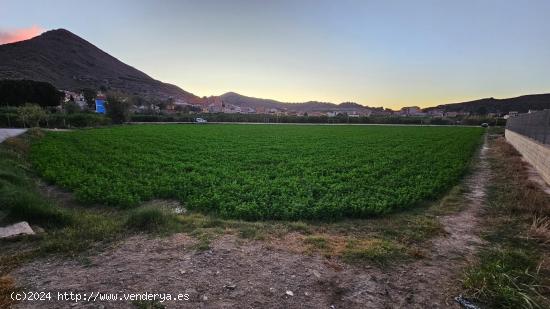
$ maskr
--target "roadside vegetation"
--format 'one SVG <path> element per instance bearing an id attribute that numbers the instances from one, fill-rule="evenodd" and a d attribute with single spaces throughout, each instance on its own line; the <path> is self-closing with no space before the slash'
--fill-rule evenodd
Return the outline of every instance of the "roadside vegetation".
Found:
<path id="1" fill-rule="evenodd" d="M 500 136 L 493 136 L 489 156 L 493 175 L 489 181 L 488 204 L 484 216 L 486 230 L 483 236 L 488 243 L 479 253 L 477 260 L 465 272 L 463 283 L 472 298 L 481 303 L 483 308 L 550 308 L 550 266 L 548 258 L 550 254 L 550 225 L 548 219 L 550 215 L 550 198 L 535 184 L 529 180 L 526 167 L 519 154 Z"/>
<path id="2" fill-rule="evenodd" d="M 86 112 L 78 111 L 70 111 L 64 112 L 49 108 L 44 108 L 32 103 L 28 103 L 20 107 L 6 106 L 0 106 L 0 127 L 17 127 L 21 128 L 26 127 L 61 128 L 70 128 L 93 127 L 106 126 L 111 124 L 111 119 L 105 116 L 90 111 Z"/>
<path id="3" fill-rule="evenodd" d="M 302 116 L 292 115 L 264 114 L 213 113 L 203 113 L 199 110 L 191 113 L 188 111 L 184 112 L 166 113 L 156 112 L 135 113 L 130 116 L 130 121 L 135 122 L 146 122 L 150 123 L 161 122 L 193 122 L 195 118 L 200 117 L 211 122 L 239 122 L 262 123 L 302 123 L 325 124 L 396 124 L 419 125 L 468 125 L 477 126 L 483 123 L 487 123 L 491 125 L 504 125 L 507 120 L 496 117 L 490 117 L 486 115 L 477 115 L 450 117 L 414 116 L 386 115 L 376 115 L 353 117 L 349 117 L 345 114 L 339 114 L 333 117 L 306 115 Z"/>
<path id="4" fill-rule="evenodd" d="M 48 83 L 29 80 L 0 80 L 0 127 L 35 127 L 58 128 L 91 127 L 110 125 L 111 119 L 93 112 L 93 98 L 96 92 L 89 89 L 84 89 L 83 92 L 88 105 L 83 111 L 74 101 L 64 102 L 64 93 L 58 90 L 52 85 Z"/>

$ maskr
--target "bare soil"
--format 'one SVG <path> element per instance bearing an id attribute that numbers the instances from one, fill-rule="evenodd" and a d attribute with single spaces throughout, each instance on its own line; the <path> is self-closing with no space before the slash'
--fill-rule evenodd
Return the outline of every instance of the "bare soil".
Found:
<path id="1" fill-rule="evenodd" d="M 467 204 L 462 211 L 439 217 L 446 233 L 433 239 L 424 258 L 385 267 L 370 265 L 359 266 L 347 264 L 336 258 L 328 258 L 315 254 L 305 254 L 296 248 L 282 248 L 261 240 L 244 240 L 232 235 L 225 235 L 212 241 L 209 251 L 198 251 L 193 246 L 198 240 L 185 234 L 176 234 L 163 238 L 144 236 L 131 237 L 95 255 L 77 258 L 51 257 L 33 261 L 13 271 L 11 275 L 24 290 L 37 291 L 96 293 L 156 293 L 189 294 L 189 301 L 163 302 L 167 308 L 460 308 L 452 299 L 460 292 L 460 271 L 482 243 L 479 237 L 480 217 L 486 194 L 485 185 L 490 173 L 486 157 L 487 149 L 484 145 L 474 172 L 465 179 Z M 16 308 L 135 308 L 135 304 L 126 301 L 110 302 L 27 302 L 17 303 Z"/>

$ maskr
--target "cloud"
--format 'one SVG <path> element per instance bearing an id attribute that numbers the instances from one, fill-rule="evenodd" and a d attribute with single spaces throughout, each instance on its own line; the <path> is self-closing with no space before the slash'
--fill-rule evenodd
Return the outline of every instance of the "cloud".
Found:
<path id="1" fill-rule="evenodd" d="M 28 28 L 14 29 L 6 30 L 4 29 L 0 29 L 0 44 L 4 44 L 16 42 L 29 39 L 34 37 L 42 33 L 43 29 L 37 26 L 32 26 Z"/>

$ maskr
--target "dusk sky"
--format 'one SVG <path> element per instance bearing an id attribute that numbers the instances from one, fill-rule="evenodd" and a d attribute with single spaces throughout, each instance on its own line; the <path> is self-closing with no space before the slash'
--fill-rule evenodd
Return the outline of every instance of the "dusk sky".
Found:
<path id="1" fill-rule="evenodd" d="M 429 106 L 486 97 L 510 97 L 519 95 L 550 92 L 550 1 L 525 0 L 475 1 L 313 1 L 300 0 L 278 1 L 146 1 L 0 0 L 0 42 L 9 42 L 38 34 L 42 30 L 65 28 L 80 36 L 124 62 L 133 66 L 157 79 L 175 84 L 199 96 L 219 95 L 229 90 L 250 96 L 293 102 L 312 100 L 336 102 L 352 101 L 365 105 L 395 108 L 407 105 Z"/>

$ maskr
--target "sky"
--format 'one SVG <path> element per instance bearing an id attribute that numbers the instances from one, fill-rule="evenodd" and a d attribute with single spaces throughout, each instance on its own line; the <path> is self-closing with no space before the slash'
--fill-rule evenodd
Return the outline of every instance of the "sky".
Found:
<path id="1" fill-rule="evenodd" d="M 5 43 L 31 37 L 45 30 L 64 28 L 82 37 L 112 55 L 157 79 L 174 84 L 199 96 L 219 95 L 232 90 L 244 95 L 290 102 L 300 102 L 313 100 L 337 103 L 351 101 L 366 105 L 393 108 L 415 105 L 423 107 L 487 97 L 501 98 L 529 94 L 550 92 L 550 0 L 524 0 L 398 1 L 246 0 L 193 1 L 181 0 L 108 0 L 83 1 L 75 0 L 0 0 L 0 42 Z"/>

